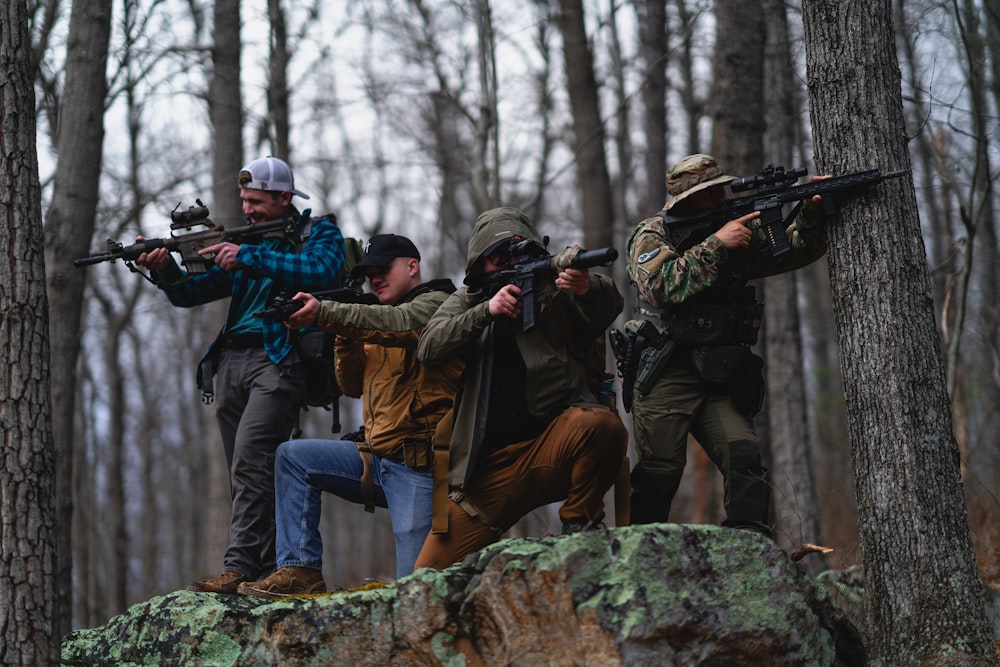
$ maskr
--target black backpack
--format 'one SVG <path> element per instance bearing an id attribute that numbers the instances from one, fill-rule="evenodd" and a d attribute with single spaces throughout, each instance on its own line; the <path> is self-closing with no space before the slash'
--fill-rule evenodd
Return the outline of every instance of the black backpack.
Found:
<path id="1" fill-rule="evenodd" d="M 308 329 L 297 332 L 294 344 L 301 363 L 305 366 L 307 389 L 303 408 L 318 407 L 332 411 L 333 419 L 332 432 L 337 433 L 342 429 L 339 420 L 339 400 L 341 392 L 336 380 L 335 371 L 334 346 L 335 335 L 319 329 Z M 351 277 L 351 269 L 363 258 L 363 246 L 359 239 L 344 237 L 345 260 L 340 279 L 336 289 L 314 294 L 317 298 L 335 298 L 340 301 L 363 303 L 375 303 L 372 296 L 361 292 L 360 286 L 355 283 Z"/>

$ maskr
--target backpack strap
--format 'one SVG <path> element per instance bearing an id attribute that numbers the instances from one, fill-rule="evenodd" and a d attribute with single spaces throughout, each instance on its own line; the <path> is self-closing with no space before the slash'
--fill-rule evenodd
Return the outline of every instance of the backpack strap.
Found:
<path id="1" fill-rule="evenodd" d="M 450 458 L 449 445 L 454 422 L 454 406 L 441 419 L 437 425 L 432 442 L 433 452 L 432 520 L 431 532 L 435 534 L 447 533 L 449 528 L 448 513 L 448 499 L 449 495 L 448 474 Z"/>

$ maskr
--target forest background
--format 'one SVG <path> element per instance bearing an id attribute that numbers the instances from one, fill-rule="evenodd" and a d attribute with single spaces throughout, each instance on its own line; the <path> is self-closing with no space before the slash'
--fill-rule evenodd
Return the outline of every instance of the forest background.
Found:
<path id="1" fill-rule="evenodd" d="M 263 154 L 288 158 L 314 213 L 335 212 L 346 235 L 364 238 L 383 231 L 407 234 L 423 252 L 425 276 L 461 278 L 466 241 L 477 213 L 494 205 L 524 207 L 557 249 L 569 243 L 620 248 L 634 223 L 659 209 L 665 199 L 664 168 L 689 152 L 714 152 L 733 175 L 750 175 L 768 163 L 814 168 L 806 100 L 800 9 L 795 2 L 734 3 L 698 1 L 549 3 L 513 0 L 503 3 L 369 0 L 303 3 L 142 1 L 84 3 L 92 25 L 108 12 L 106 89 L 70 90 L 66 72 L 74 66 L 68 1 L 30 3 L 38 112 L 38 150 L 47 241 L 53 240 L 52 219 L 73 216 L 54 188 L 56 166 L 71 150 L 65 127 L 104 128 L 100 151 L 75 156 L 72 170 L 100 176 L 93 233 L 79 227 L 85 253 L 104 241 L 166 235 L 170 210 L 204 200 L 220 224 L 240 222 L 235 177 L 240 165 Z M 228 489 L 212 409 L 202 406 L 194 382 L 194 365 L 221 325 L 219 308 L 174 309 L 156 289 L 119 264 L 72 269 L 76 254 L 48 256 L 52 325 L 63 319 L 52 284 L 86 280 L 78 352 L 65 364 L 53 353 L 53 406 L 72 434 L 58 462 L 73 483 L 56 491 L 72 518 L 72 628 L 98 625 L 127 606 L 217 571 L 227 539 Z M 1000 80 L 1000 18 L 981 2 L 897 0 L 895 21 L 910 152 L 963 473 L 969 520 L 981 576 L 992 581 L 998 576 L 1000 458 L 996 441 L 1000 382 L 995 176 Z M 779 544 L 819 543 L 835 548 L 826 558 L 810 556 L 810 569 L 859 563 L 857 515 L 828 269 L 821 263 L 761 285 L 768 310 L 759 351 L 768 358 L 769 395 L 759 425 L 769 453 Z M 388 516 L 328 498 L 324 507 L 326 581 L 351 587 L 394 571 Z M 694 443 L 674 521 L 717 523 L 721 512 L 719 476 Z M 763 104 L 735 104 L 731 92 L 745 85 L 756 48 L 766 64 Z M 558 531 L 552 507 L 522 521 L 512 534 L 535 535 Z M 99 94 L 101 113 L 69 118 L 68 95 Z M 330 413 L 312 409 L 304 423 L 306 436 L 330 435 Z M 763 135 L 764 153 L 734 149 L 738 133 Z M 343 432 L 358 426 L 359 404 L 344 399 Z M 635 301 L 619 262 L 613 269 L 630 313 Z M 71 386 L 57 384 L 72 365 Z"/>

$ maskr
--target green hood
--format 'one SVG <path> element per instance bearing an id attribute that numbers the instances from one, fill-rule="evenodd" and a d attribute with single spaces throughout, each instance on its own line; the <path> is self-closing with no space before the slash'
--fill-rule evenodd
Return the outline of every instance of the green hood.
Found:
<path id="1" fill-rule="evenodd" d="M 536 231 L 532 222 L 522 210 L 511 207 L 502 207 L 485 211 L 479 215 L 468 245 L 465 283 L 470 285 L 470 278 L 475 278 L 475 273 L 479 271 L 478 259 L 498 243 L 516 237 L 533 240 L 538 243 L 542 242 Z"/>

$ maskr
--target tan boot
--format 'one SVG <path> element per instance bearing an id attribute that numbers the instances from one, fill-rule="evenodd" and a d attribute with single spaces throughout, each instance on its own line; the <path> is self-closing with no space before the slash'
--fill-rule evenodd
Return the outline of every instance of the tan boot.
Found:
<path id="1" fill-rule="evenodd" d="M 245 577 L 239 572 L 226 570 L 215 576 L 197 581 L 187 586 L 187 590 L 202 592 L 221 593 L 235 594 L 240 584 L 246 581 Z"/>
<path id="2" fill-rule="evenodd" d="M 310 568 L 291 566 L 287 566 L 279 569 L 264 580 L 256 582 L 245 582 L 239 585 L 238 594 L 249 595 L 270 599 L 276 599 L 301 595 L 325 593 L 326 587 L 320 570 Z"/>

